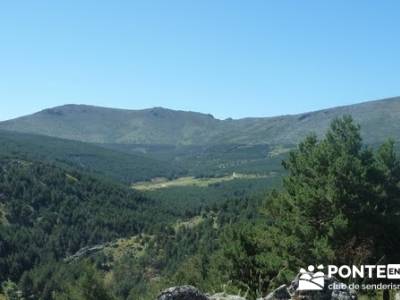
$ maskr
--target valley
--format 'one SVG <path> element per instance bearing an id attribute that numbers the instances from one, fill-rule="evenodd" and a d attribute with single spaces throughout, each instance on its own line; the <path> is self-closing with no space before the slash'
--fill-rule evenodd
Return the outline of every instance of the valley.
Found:
<path id="1" fill-rule="evenodd" d="M 0 288 L 0 300 L 400 300 L 400 25 L 400 1 L 284 1 L 174 0 L 62 1 L 40 0 L 36 1 L 2 1 L 0 8 Z"/>
<path id="2" fill-rule="evenodd" d="M 250 300 L 267 293 L 294 276 L 299 265 L 307 264 L 316 246 L 322 261 L 329 261 L 341 257 L 371 261 L 384 254 L 397 259 L 396 253 L 385 247 L 374 245 L 370 237 L 382 237 L 389 224 L 397 224 L 400 164 L 398 159 L 397 110 L 400 100 L 391 99 L 293 116 L 242 120 L 218 120 L 209 115 L 160 109 L 137 111 L 108 110 L 103 108 L 75 106 L 60 107 L 0 124 L 0 214 L 0 280 L 3 284 L 3 291 L 14 291 L 28 299 L 63 300 L 87 300 L 92 286 L 96 286 L 95 300 L 153 300 L 160 291 L 170 286 L 190 284 L 206 291 L 228 291 L 235 294 L 248 292 Z M 343 117 L 335 119 L 323 133 L 325 119 L 320 116 L 333 116 L 351 111 L 357 118 Z M 90 120 L 115 124 L 92 129 L 89 135 L 85 128 L 88 115 Z M 135 124 L 136 130 L 126 133 L 116 121 L 125 118 L 124 122 Z M 346 241 L 356 239 L 360 234 L 362 251 Z M 175 127 L 160 128 L 178 118 Z M 394 113 L 385 120 L 381 116 L 392 109 Z M 309 125 L 317 130 L 315 135 L 309 135 Z M 397 225 L 392 227 L 392 236 L 397 236 Z M 387 243 L 398 245 L 389 237 Z M 346 239 L 340 239 L 340 234 L 345 234 Z M 394 142 L 381 142 L 389 138 Z"/>

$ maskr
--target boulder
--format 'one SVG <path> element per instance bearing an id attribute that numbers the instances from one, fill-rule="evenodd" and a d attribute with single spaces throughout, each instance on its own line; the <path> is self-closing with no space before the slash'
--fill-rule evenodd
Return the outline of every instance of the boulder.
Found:
<path id="1" fill-rule="evenodd" d="M 160 293 L 158 297 L 157 296 L 157 300 L 209 300 L 209 298 L 198 290 L 198 289 L 192 286 L 186 285 L 187 286 L 182 286 L 172 287 L 167 289 Z"/>

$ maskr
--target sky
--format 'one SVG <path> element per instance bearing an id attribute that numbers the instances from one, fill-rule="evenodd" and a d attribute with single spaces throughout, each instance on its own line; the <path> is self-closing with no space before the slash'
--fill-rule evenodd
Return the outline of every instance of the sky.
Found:
<path id="1" fill-rule="evenodd" d="M 219 118 L 290 114 L 400 95 L 400 27 L 398 21 L 400 17 L 400 1 L 343 1 L 227 0 L 101 1 L 79 0 L 59 1 L 0 1 L 0 121 L 35 112 L 42 109 L 70 103 L 137 109 L 159 106 L 170 108 L 210 113 Z"/>

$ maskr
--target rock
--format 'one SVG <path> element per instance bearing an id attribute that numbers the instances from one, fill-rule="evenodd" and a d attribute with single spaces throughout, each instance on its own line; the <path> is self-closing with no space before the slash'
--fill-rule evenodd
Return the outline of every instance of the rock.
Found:
<path id="1" fill-rule="evenodd" d="M 106 245 L 107 244 L 99 244 L 101 245 L 97 245 L 90 247 L 84 247 L 79 250 L 74 254 L 65 258 L 64 257 L 64 262 L 68 262 L 67 263 L 78 260 L 82 258 L 104 249 Z"/>
<path id="2" fill-rule="evenodd" d="M 241 296 L 235 295 L 231 295 L 224 293 L 226 292 L 221 293 L 213 294 L 215 295 L 208 296 L 202 293 L 196 288 L 192 286 L 179 286 L 175 287 L 169 288 L 160 293 L 156 300 L 247 300 Z"/>
<path id="3" fill-rule="evenodd" d="M 210 300 L 209 298 L 202 293 L 196 288 L 192 286 L 186 285 L 187 286 L 182 286 L 172 287 L 167 289 L 160 293 L 158 297 L 157 296 L 157 300 Z"/>
<path id="4" fill-rule="evenodd" d="M 321 290 L 311 290 L 298 291 L 300 275 L 299 273 L 289 285 L 282 285 L 263 298 L 257 299 L 258 300 L 336 300 L 357 300 L 357 295 L 344 284 L 333 277 L 330 278 L 326 276 L 324 278 L 324 288 Z M 162 292 L 157 298 L 157 300 L 246 300 L 245 298 L 235 295 L 229 295 L 225 293 L 220 293 L 209 296 L 201 293 L 199 290 L 192 286 L 179 286 L 170 288 Z"/>
<path id="5" fill-rule="evenodd" d="M 289 300 L 293 299 L 312 300 L 356 300 L 357 296 L 354 292 L 348 289 L 346 285 L 338 281 L 336 278 L 332 277 L 333 278 L 324 277 L 325 282 L 323 290 L 319 291 L 298 291 L 299 282 L 299 278 L 301 274 L 298 274 L 289 286 L 283 285 L 278 288 L 269 294 L 264 298 L 257 300 Z M 334 287 L 331 289 L 328 287 Z"/>

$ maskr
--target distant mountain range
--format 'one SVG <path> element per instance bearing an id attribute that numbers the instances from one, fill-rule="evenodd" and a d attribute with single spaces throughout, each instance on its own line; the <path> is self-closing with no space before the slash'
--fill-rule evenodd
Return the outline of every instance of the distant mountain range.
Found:
<path id="1" fill-rule="evenodd" d="M 68 105 L 47 109 L 34 114 L 6 121 L 0 123 L 0 129 L 11 131 L 44 135 L 86 142 L 110 144 L 202 145 L 217 144 L 296 144 L 308 134 L 313 132 L 320 136 L 324 133 L 333 118 L 349 113 L 361 126 L 364 139 L 368 143 L 378 143 L 390 137 L 396 140 L 400 140 L 400 97 L 392 98 L 327 109 L 307 113 L 274 117 L 233 119 L 219 120 L 208 114 L 173 110 L 162 108 L 154 108 L 142 110 L 128 110 L 107 108 L 83 105 Z"/>

